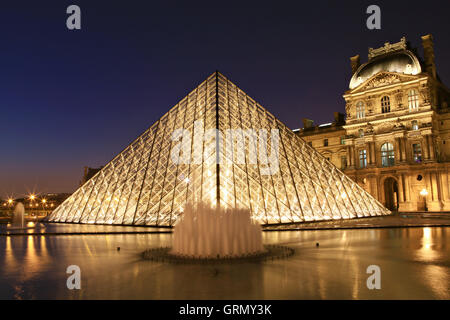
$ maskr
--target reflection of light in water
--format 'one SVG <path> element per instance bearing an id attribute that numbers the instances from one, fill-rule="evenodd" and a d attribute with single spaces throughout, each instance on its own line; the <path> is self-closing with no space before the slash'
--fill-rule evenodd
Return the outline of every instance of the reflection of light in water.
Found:
<path id="1" fill-rule="evenodd" d="M 431 290 L 436 296 L 437 299 L 446 299 L 450 290 L 450 275 L 449 275 L 446 267 L 435 265 L 428 265 L 424 268 L 423 279 L 424 281 Z"/>
<path id="2" fill-rule="evenodd" d="M 7 270 L 5 271 L 8 271 L 8 269 L 15 269 L 17 262 L 13 254 L 12 244 L 11 237 L 9 236 L 6 237 L 5 256 L 5 265 Z"/>
<path id="3" fill-rule="evenodd" d="M 422 243 L 426 250 L 430 249 L 431 245 L 431 228 L 424 228 L 423 230 L 423 234 Z"/>
<path id="4" fill-rule="evenodd" d="M 449 291 L 450 276 L 447 271 L 448 269 L 442 266 L 428 264 L 430 262 L 438 262 L 442 257 L 442 252 L 435 248 L 440 246 L 435 244 L 437 240 L 442 239 L 442 229 L 438 228 L 431 228 L 423 228 L 423 233 L 421 241 L 421 247 L 418 251 L 417 256 L 418 260 L 427 264 L 424 268 L 421 279 L 434 294 L 439 299 L 445 299 Z"/>
<path id="5" fill-rule="evenodd" d="M 436 257 L 436 253 L 433 249 L 432 247 L 433 241 L 432 229 L 428 227 L 423 229 L 423 235 L 421 241 L 421 248 L 419 251 L 419 257 L 424 260 L 434 260 Z"/>

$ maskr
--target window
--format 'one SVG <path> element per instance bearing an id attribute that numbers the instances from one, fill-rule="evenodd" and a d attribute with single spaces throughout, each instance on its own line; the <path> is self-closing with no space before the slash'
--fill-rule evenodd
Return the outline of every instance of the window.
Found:
<path id="1" fill-rule="evenodd" d="M 419 142 L 418 144 L 414 144 L 412 145 L 413 149 L 413 154 L 414 162 L 419 163 L 423 162 L 422 161 L 421 145 Z"/>
<path id="2" fill-rule="evenodd" d="M 364 137 L 364 130 L 363 129 L 359 129 L 358 132 L 358 136 L 361 137 L 359 138 Z"/>
<path id="3" fill-rule="evenodd" d="M 345 145 L 345 136 L 341 136 L 340 139 L 340 143 L 341 145 Z"/>
<path id="4" fill-rule="evenodd" d="M 367 154 L 365 149 L 361 149 L 363 150 L 359 150 L 359 158 L 360 168 L 364 168 L 367 167 Z"/>
<path id="5" fill-rule="evenodd" d="M 412 130 L 418 130 L 419 128 L 417 120 L 413 120 L 415 121 L 412 121 Z"/>
<path id="6" fill-rule="evenodd" d="M 390 143 L 384 143 L 381 147 L 381 154 L 382 162 L 382 166 L 385 167 L 393 166 L 394 164 L 394 149 L 392 144 Z"/>
<path id="7" fill-rule="evenodd" d="M 328 139 L 324 139 L 324 143 L 323 144 L 324 146 L 328 146 Z"/>
<path id="8" fill-rule="evenodd" d="M 356 106 L 356 115 L 357 119 L 361 119 L 365 117 L 365 106 L 363 102 L 361 101 L 359 101 Z"/>
<path id="9" fill-rule="evenodd" d="M 345 169 L 347 166 L 347 160 L 346 156 L 341 156 L 341 169 Z"/>
<path id="10" fill-rule="evenodd" d="M 388 96 L 384 96 L 383 98 L 382 96 L 381 103 L 382 113 L 386 113 L 390 112 L 390 98 Z"/>
<path id="11" fill-rule="evenodd" d="M 408 101 L 409 109 L 410 111 L 414 111 L 418 110 L 419 104 L 417 91 L 413 89 L 408 92 Z"/>

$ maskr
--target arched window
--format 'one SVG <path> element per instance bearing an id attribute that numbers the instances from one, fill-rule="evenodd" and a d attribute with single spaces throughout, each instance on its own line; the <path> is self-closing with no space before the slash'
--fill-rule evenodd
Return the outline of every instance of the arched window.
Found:
<path id="1" fill-rule="evenodd" d="M 408 92 L 408 101 L 409 109 L 410 111 L 414 111 L 418 110 L 419 104 L 418 95 L 416 90 L 412 89 Z"/>
<path id="2" fill-rule="evenodd" d="M 381 147 L 381 151 L 382 165 L 383 167 L 387 167 L 395 165 L 394 164 L 394 148 L 392 144 L 390 143 L 384 143 Z"/>
<path id="3" fill-rule="evenodd" d="M 390 98 L 387 96 L 383 96 L 381 99 L 381 103 L 382 113 L 386 113 L 390 112 Z"/>
<path id="4" fill-rule="evenodd" d="M 363 102 L 361 101 L 359 101 L 356 106 L 356 115 L 357 119 L 361 119 L 365 117 L 365 106 Z"/>

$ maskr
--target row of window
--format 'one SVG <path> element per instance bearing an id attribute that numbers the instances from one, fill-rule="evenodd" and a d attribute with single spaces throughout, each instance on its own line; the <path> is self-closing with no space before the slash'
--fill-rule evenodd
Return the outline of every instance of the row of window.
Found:
<path id="1" fill-rule="evenodd" d="M 411 123 L 411 126 L 412 130 L 418 130 L 419 128 L 418 122 L 417 120 L 413 120 Z M 358 136 L 359 138 L 364 137 L 364 131 L 363 129 L 359 129 L 358 132 Z M 329 142 L 328 139 L 324 139 L 323 141 L 323 145 L 324 147 L 329 146 Z M 340 144 L 343 145 L 345 144 L 345 136 L 341 136 L 340 139 Z M 312 142 L 308 142 L 309 145 L 312 146 Z"/>
<path id="2" fill-rule="evenodd" d="M 408 103 L 409 109 L 410 111 L 414 111 L 418 110 L 419 104 L 419 99 L 417 91 L 413 89 L 411 89 L 408 93 Z M 361 119 L 365 117 L 365 105 L 363 101 L 359 101 L 356 106 L 356 117 L 357 119 Z M 383 96 L 381 99 L 381 109 L 382 113 L 386 113 L 390 112 L 390 97 L 388 96 Z"/>
<path id="3" fill-rule="evenodd" d="M 417 120 L 413 120 L 411 123 L 411 126 L 412 130 L 418 130 L 419 128 L 418 122 Z M 359 138 L 364 137 L 364 131 L 363 129 L 359 129 L 358 132 L 358 136 Z"/>
<path id="4" fill-rule="evenodd" d="M 340 143 L 341 145 L 345 145 L 345 136 L 341 136 L 340 139 Z M 329 143 L 328 139 L 324 139 L 323 142 L 323 146 L 325 147 L 329 145 Z M 312 142 L 311 141 L 307 143 L 310 144 L 308 145 L 312 146 Z"/>
<path id="5" fill-rule="evenodd" d="M 394 146 L 390 143 L 384 143 L 381 147 L 381 157 L 382 167 L 386 167 L 393 166 L 395 161 L 394 150 Z M 413 153 L 413 158 L 416 163 L 422 162 L 422 157 L 421 144 L 417 143 L 412 145 Z M 367 168 L 367 152 L 364 148 L 359 151 L 359 168 Z"/>

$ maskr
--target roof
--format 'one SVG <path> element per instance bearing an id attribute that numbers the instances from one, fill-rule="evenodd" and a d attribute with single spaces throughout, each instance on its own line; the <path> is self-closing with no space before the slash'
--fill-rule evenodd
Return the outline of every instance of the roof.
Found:
<path id="1" fill-rule="evenodd" d="M 386 53 L 375 57 L 371 59 L 366 63 L 360 66 L 353 75 L 349 85 L 350 90 L 355 88 L 377 73 L 384 71 L 387 72 L 393 72 L 414 75 L 421 73 L 422 69 L 419 61 L 415 54 L 409 50 L 404 49 L 398 51 Z"/>

